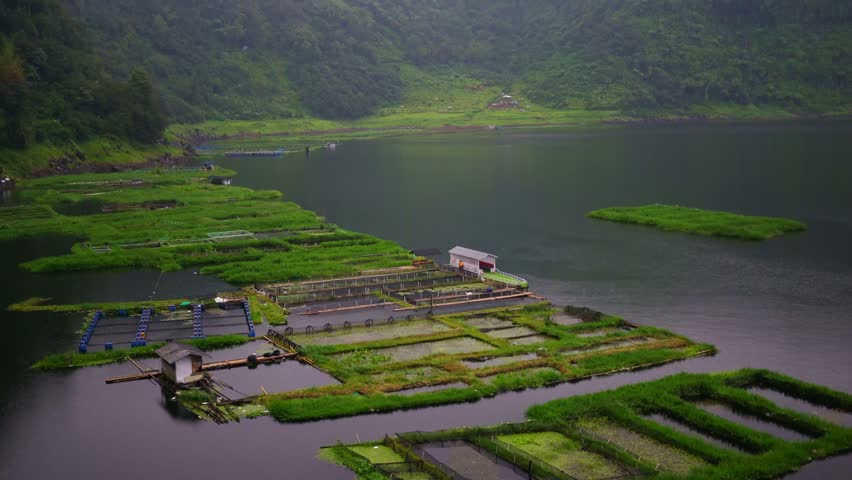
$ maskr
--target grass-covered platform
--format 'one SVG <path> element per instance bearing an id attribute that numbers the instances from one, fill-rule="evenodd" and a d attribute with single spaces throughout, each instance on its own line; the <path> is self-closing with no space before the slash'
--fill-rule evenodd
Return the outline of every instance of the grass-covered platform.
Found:
<path id="1" fill-rule="evenodd" d="M 321 333 L 290 335 L 289 340 L 296 343 L 301 354 L 318 367 L 341 381 L 339 385 L 276 393 L 252 399 L 259 408 L 250 411 L 266 411 L 282 422 L 298 422 L 477 400 L 506 391 L 532 388 L 609 373 L 653 366 L 694 356 L 715 353 L 713 346 L 699 343 L 658 328 L 632 325 L 620 318 L 599 314 L 588 321 L 566 326 L 553 323 L 550 318 L 559 311 L 546 302 L 531 305 L 408 320 L 400 318 L 390 323 L 379 321 L 372 327 L 358 326 Z"/>
<path id="2" fill-rule="evenodd" d="M 512 463 L 516 469 L 539 478 L 564 480 L 639 476 L 666 479 L 768 479 L 782 476 L 812 461 L 852 451 L 852 430 L 849 423 L 832 422 L 811 412 L 831 409 L 849 417 L 852 412 L 852 396 L 765 370 L 742 370 L 717 374 L 680 374 L 652 382 L 625 386 L 615 390 L 557 400 L 529 408 L 527 423 L 426 432 L 402 433 L 385 437 L 382 442 L 352 446 L 339 445 L 322 450 L 320 457 L 351 467 L 363 478 L 388 479 L 394 471 L 404 471 L 436 479 L 450 478 L 466 466 L 456 458 L 436 458 L 436 449 L 466 447 L 492 462 Z M 791 441 L 776 433 L 768 434 L 765 426 L 797 432 L 801 439 Z M 797 409 L 784 408 L 788 401 L 773 403 L 765 391 L 797 400 Z M 722 405 L 735 414 L 718 416 L 705 408 L 708 403 Z"/>
<path id="3" fill-rule="evenodd" d="M 590 218 L 652 226 L 668 231 L 676 231 L 699 235 L 724 237 L 748 240 L 765 240 L 788 233 L 797 232 L 806 230 L 806 225 L 798 221 L 781 218 L 757 216 L 749 216 L 731 213 L 670 205 L 655 204 L 635 207 L 611 207 L 593 211 L 586 214 Z"/>
<path id="4" fill-rule="evenodd" d="M 327 223 L 325 219 L 291 202 L 282 201 L 281 192 L 211 184 L 210 176 L 232 176 L 235 172 L 219 169 L 211 171 L 188 168 L 175 170 L 156 170 L 59 176 L 23 181 L 17 185 L 17 195 L 23 204 L 0 208 L 0 240 L 55 234 L 79 239 L 68 254 L 39 258 L 22 264 L 25 269 L 40 273 L 92 270 L 145 268 L 170 271 L 193 267 L 233 283 L 242 284 L 355 274 L 360 271 L 411 265 L 410 254 L 396 243 L 341 229 Z"/>

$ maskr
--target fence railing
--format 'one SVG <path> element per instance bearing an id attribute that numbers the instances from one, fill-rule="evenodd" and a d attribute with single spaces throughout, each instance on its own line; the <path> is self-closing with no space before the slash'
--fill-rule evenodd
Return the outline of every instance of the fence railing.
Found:
<path id="1" fill-rule="evenodd" d="M 505 276 L 517 281 L 518 282 L 522 284 L 527 284 L 528 282 L 527 280 L 523 278 L 513 274 L 506 272 L 500 270 L 495 268 L 494 272 L 499 275 Z"/>
<path id="2" fill-rule="evenodd" d="M 315 278 L 306 282 L 286 284 L 274 284 L 260 285 L 259 289 L 274 291 L 279 295 L 283 295 L 282 290 L 287 290 L 290 294 L 311 292 L 325 289 L 365 286 L 409 280 L 415 280 L 419 278 L 430 278 L 444 275 L 440 268 L 428 268 L 408 272 L 386 273 L 358 276 L 350 274 Z"/>
<path id="3" fill-rule="evenodd" d="M 459 274 L 468 278 L 474 278 L 479 279 L 480 275 L 477 273 L 463 268 L 461 269 L 450 265 L 446 265 L 440 264 L 439 268 L 444 271 Z"/>
<path id="4" fill-rule="evenodd" d="M 299 351 L 300 345 L 293 341 L 289 338 L 283 334 L 274 330 L 268 329 L 267 336 L 275 342 L 282 346 L 295 352 Z"/>

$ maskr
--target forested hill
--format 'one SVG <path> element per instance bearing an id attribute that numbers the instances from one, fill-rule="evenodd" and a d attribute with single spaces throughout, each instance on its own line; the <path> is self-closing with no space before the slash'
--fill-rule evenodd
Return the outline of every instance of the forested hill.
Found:
<path id="1" fill-rule="evenodd" d="M 559 108 L 651 109 L 705 102 L 772 104 L 803 111 L 820 111 L 850 102 L 852 86 L 852 3 L 843 0 L 360 0 L 63 0 L 71 13 L 89 26 L 98 40 L 96 47 L 118 79 L 140 64 L 155 78 L 174 120 L 188 122 L 211 118 L 266 118 L 309 113 L 323 117 L 350 118 L 371 114 L 377 107 L 397 101 L 407 85 L 399 67 L 412 64 L 424 70 L 452 67 L 526 95 L 539 104 Z"/>
<path id="2" fill-rule="evenodd" d="M 796 112 L 848 111 L 852 106 L 852 3 L 845 0 L 217 0 L 3 0 L 0 103 L 4 144 L 68 137 L 77 139 L 95 130 L 133 137 L 133 122 L 156 123 L 157 115 L 145 119 L 139 110 L 131 112 L 133 92 L 146 97 L 142 105 L 150 109 L 162 104 L 171 122 L 189 123 L 212 119 L 260 119 L 293 117 L 358 118 L 399 103 L 419 77 L 438 78 L 451 74 L 522 95 L 539 106 L 563 109 L 607 109 L 638 115 L 704 104 L 770 105 Z M 153 81 L 152 95 L 148 95 L 147 77 Z"/>
<path id="3" fill-rule="evenodd" d="M 165 115 L 161 112 L 151 83 L 146 73 L 125 62 L 126 69 L 112 77 L 105 73 L 91 45 L 85 28 L 77 23 L 53 0 L 1 0 L 0 5 L 0 146 L 18 148 L 46 141 L 63 142 L 103 135 L 144 143 L 155 142 L 160 138 L 166 123 Z"/>

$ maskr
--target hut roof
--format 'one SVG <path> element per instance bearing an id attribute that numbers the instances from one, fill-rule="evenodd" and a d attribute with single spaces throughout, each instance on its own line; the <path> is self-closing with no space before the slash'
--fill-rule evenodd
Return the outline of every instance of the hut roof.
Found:
<path id="1" fill-rule="evenodd" d="M 195 346 L 174 342 L 172 342 L 156 350 L 156 354 L 168 363 L 174 363 L 184 357 L 193 355 L 202 356 L 203 352 Z"/>
<path id="2" fill-rule="evenodd" d="M 491 257 L 497 258 L 497 256 L 492 254 L 487 253 L 474 250 L 459 246 L 457 246 L 449 251 L 449 253 L 470 258 L 477 260 L 482 260 L 490 256 Z"/>

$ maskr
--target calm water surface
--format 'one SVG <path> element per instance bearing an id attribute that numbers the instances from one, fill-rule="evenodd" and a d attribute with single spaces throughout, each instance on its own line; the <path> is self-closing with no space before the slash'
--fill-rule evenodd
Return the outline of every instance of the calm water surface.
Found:
<path id="1" fill-rule="evenodd" d="M 769 368 L 852 393 L 848 364 L 852 364 L 852 218 L 852 124 L 805 124 L 525 130 L 403 138 L 341 145 L 336 151 L 272 158 L 229 159 L 219 162 L 240 172 L 236 183 L 257 188 L 273 188 L 344 227 L 395 240 L 408 247 L 450 247 L 459 244 L 499 254 L 500 268 L 530 278 L 536 291 L 556 302 L 586 305 L 640 322 L 661 326 L 718 346 L 721 354 L 645 371 L 499 396 L 478 403 L 286 426 L 267 418 L 221 426 L 195 421 L 169 409 L 158 389 L 147 382 L 106 386 L 103 378 L 132 371 L 129 365 L 114 365 L 60 374 L 34 374 L 25 367 L 44 354 L 73 346 L 80 319 L 46 315 L 4 313 L 8 345 L 0 353 L 0 478 L 109 478 L 148 479 L 154 470 L 163 478 L 261 476 L 328 479 L 353 477 L 349 472 L 313 459 L 320 445 L 377 438 L 389 432 L 522 420 L 526 407 L 554 398 L 600 390 L 683 371 L 718 371 L 748 366 Z M 36 295 L 64 301 L 160 298 L 212 293 L 227 287 L 222 282 L 187 271 L 164 275 L 154 272 L 37 276 L 17 271 L 18 262 L 49 252 L 67 252 L 70 239 L 46 239 L 36 242 L 3 242 L 1 305 Z M 795 218 L 810 224 L 808 232 L 759 243 L 703 238 L 585 219 L 584 213 L 595 208 L 657 202 Z M 807 465 L 794 478 L 846 478 L 852 469 L 852 455 Z"/>

